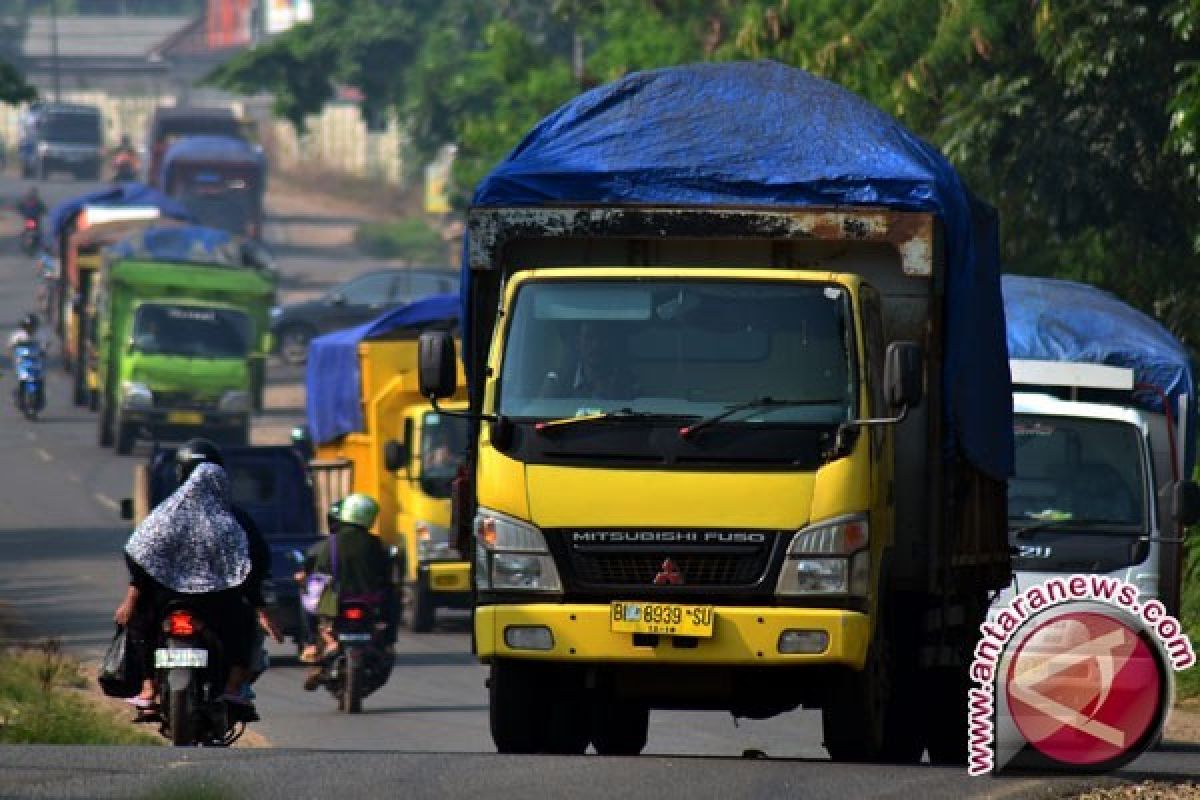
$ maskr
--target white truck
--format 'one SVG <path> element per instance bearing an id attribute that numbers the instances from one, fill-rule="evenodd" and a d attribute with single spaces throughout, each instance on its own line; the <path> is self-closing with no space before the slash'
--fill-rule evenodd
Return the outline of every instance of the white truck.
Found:
<path id="1" fill-rule="evenodd" d="M 1008 489 L 1010 540 L 1014 550 L 1014 583 L 994 601 L 993 610 L 1006 605 L 1014 593 L 1058 576 L 1080 573 L 1106 574 L 1135 585 L 1144 598 L 1159 598 L 1174 616 L 1179 612 L 1186 526 L 1198 520 L 1197 487 L 1191 480 L 1195 397 L 1185 353 L 1173 370 L 1171 350 L 1146 348 L 1142 332 L 1170 336 L 1158 324 L 1104 292 L 1070 282 L 1005 276 L 1004 283 L 1014 397 L 1015 470 Z M 1107 329 L 1105 314 L 1120 314 L 1124 337 L 1096 344 Z M 1102 360 L 1125 362 L 1129 367 L 1095 362 Z M 1053 355 L 1059 358 L 1028 358 L 1033 355 Z M 1164 377 L 1181 377 L 1170 386 Z"/>

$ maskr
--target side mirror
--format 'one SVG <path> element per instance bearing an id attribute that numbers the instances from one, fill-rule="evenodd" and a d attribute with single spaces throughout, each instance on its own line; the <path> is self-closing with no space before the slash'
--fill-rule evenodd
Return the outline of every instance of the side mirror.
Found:
<path id="1" fill-rule="evenodd" d="M 1174 516 L 1182 525 L 1189 526 L 1200 522 L 1200 485 L 1190 480 L 1184 480 L 1176 483 L 1174 488 L 1173 507 Z"/>
<path id="2" fill-rule="evenodd" d="M 886 354 L 884 380 L 887 403 L 891 409 L 912 408 L 917 406 L 922 402 L 924 373 L 923 354 L 920 346 L 913 342 L 902 341 L 889 344 Z"/>
<path id="3" fill-rule="evenodd" d="M 311 461 L 314 455 L 314 446 L 308 426 L 303 425 L 294 427 L 291 431 L 290 435 L 292 446 L 300 455 L 306 461 Z"/>
<path id="4" fill-rule="evenodd" d="M 421 394 L 426 397 L 440 399 L 452 396 L 456 388 L 456 356 L 453 338 L 448 331 L 425 331 L 419 337 L 419 386 Z"/>
<path id="5" fill-rule="evenodd" d="M 408 449 L 405 444 L 393 439 L 386 442 L 384 446 L 384 461 L 386 469 L 391 472 L 407 468 L 409 459 Z"/>
<path id="6" fill-rule="evenodd" d="M 120 502 L 120 507 L 119 511 L 121 519 L 128 520 L 132 520 L 134 517 L 134 506 L 132 498 L 122 498 Z"/>

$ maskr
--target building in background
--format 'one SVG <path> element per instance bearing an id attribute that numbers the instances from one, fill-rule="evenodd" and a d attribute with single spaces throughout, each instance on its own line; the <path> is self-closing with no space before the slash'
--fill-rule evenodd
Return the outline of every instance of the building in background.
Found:
<path id="1" fill-rule="evenodd" d="M 268 36 L 284 32 L 297 24 L 311 22 L 313 17 L 313 8 L 311 0 L 260 0 L 263 10 L 263 30 Z"/>

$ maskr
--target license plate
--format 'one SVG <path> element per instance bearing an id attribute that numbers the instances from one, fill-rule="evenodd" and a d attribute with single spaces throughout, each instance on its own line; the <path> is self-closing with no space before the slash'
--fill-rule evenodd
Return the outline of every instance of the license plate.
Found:
<path id="1" fill-rule="evenodd" d="M 194 425 L 199 425 L 204 423 L 204 416 L 201 412 L 189 411 L 173 411 L 167 413 L 167 422 L 171 424 Z"/>
<path id="2" fill-rule="evenodd" d="M 612 602 L 609 629 L 614 632 L 659 634 L 708 638 L 713 635 L 714 610 L 712 606 L 698 606 L 645 602 Z"/>
<path id="3" fill-rule="evenodd" d="M 370 642 L 372 638 L 371 634 L 367 633 L 340 633 L 337 637 L 339 641 L 356 643 L 361 642 Z"/>
<path id="4" fill-rule="evenodd" d="M 208 667 L 208 654 L 207 650 L 196 648 L 174 648 L 170 649 L 155 649 L 155 667 L 167 669 L 173 668 Z"/>

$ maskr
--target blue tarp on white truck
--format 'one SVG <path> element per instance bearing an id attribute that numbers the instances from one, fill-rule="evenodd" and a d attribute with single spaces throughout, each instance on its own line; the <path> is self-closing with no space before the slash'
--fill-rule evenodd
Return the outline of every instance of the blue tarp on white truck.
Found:
<path id="1" fill-rule="evenodd" d="M 678 206 L 868 206 L 936 213 L 944 224 L 946 261 L 945 350 L 942 380 L 948 451 L 957 450 L 984 472 L 1001 479 L 1011 474 L 1013 461 L 1011 397 L 1000 286 L 997 223 L 994 211 L 971 194 L 944 157 L 885 113 L 849 91 L 806 72 L 770 62 L 692 65 L 640 72 L 580 95 L 541 121 L 476 188 L 474 207 L 656 204 Z M 467 259 L 463 263 L 464 308 L 468 307 L 473 288 Z"/>
<path id="2" fill-rule="evenodd" d="M 394 309 L 367 323 L 321 336 L 312 340 L 308 352 L 306 372 L 306 414 L 311 436 L 317 444 L 324 444 L 348 433 L 363 430 L 362 401 L 360 395 L 361 377 L 358 358 L 358 344 L 364 340 L 381 337 L 398 330 L 419 330 L 436 323 L 458 320 L 460 307 L 458 295 L 433 295 L 405 306 Z"/>
<path id="3" fill-rule="evenodd" d="M 1197 418 L 1195 383 L 1189 356 L 1182 344 L 1160 323 L 1111 294 L 1093 286 L 1065 280 L 1011 275 L 1002 276 L 1009 355 L 1014 359 L 1092 363 L 1133 369 L 1135 386 L 1150 387 L 1135 391 L 1135 402 L 1146 411 L 1163 412 L 1160 392 L 1170 399 L 1176 414 L 1180 398 L 1187 398 L 1185 430 L 1194 433 Z M 1190 476 L 1195 464 L 1195 436 L 1187 436 L 1185 458 L 1186 474 Z"/>

